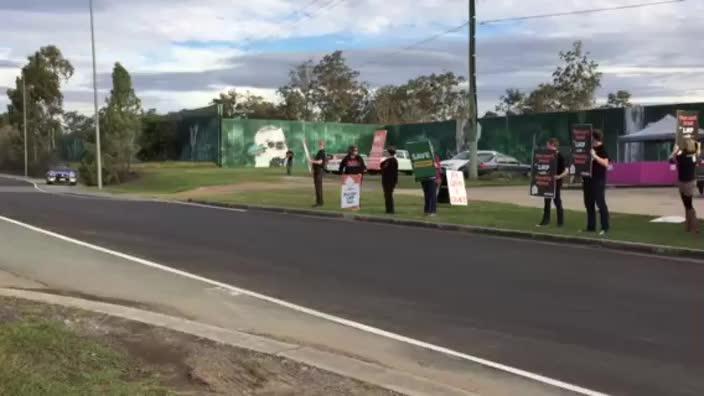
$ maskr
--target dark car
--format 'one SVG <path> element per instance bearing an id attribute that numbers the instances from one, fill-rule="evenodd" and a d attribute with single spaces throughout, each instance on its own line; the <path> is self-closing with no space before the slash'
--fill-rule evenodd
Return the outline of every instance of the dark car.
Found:
<path id="1" fill-rule="evenodd" d="M 76 185 L 78 180 L 78 172 L 65 164 L 60 164 L 55 166 L 50 167 L 46 174 L 46 183 L 50 185 L 53 184 L 63 184 Z"/>

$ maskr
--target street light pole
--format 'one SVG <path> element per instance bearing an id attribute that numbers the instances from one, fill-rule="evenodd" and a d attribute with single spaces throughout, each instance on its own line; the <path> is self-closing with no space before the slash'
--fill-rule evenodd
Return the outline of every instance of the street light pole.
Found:
<path id="1" fill-rule="evenodd" d="M 96 145 L 96 154 L 97 178 L 98 190 L 103 188 L 102 179 L 101 148 L 100 137 L 99 116 L 98 105 L 97 76 L 96 67 L 95 36 L 94 31 L 93 0 L 89 0 L 91 36 L 92 54 L 93 79 L 95 123 Z"/>
<path id="2" fill-rule="evenodd" d="M 23 127 L 24 137 L 23 141 L 24 145 L 24 176 L 28 178 L 28 160 L 27 131 L 28 130 L 27 123 L 27 101 L 26 88 L 27 90 L 26 81 L 26 76 L 23 69 L 22 78 L 23 104 Z"/>
<path id="3" fill-rule="evenodd" d="M 470 152 L 471 156 L 470 163 L 470 178 L 475 181 L 478 177 L 478 140 L 479 138 L 477 121 L 478 113 L 477 105 L 476 78 L 476 13 L 475 0 L 469 0 L 469 57 L 468 61 L 469 95 L 469 104 L 468 123 L 470 138 Z"/>

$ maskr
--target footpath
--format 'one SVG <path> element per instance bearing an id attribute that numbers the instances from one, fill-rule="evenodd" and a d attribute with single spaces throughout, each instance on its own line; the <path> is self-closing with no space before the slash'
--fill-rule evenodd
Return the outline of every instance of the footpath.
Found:
<path id="1" fill-rule="evenodd" d="M 426 349 L 370 332 L 359 330 L 268 301 L 231 287 L 223 287 L 145 264 L 46 235 L 5 221 L 0 221 L 0 290 L 0 296 L 17 298 L 87 310 L 170 329 L 221 343 L 281 357 L 407 395 L 559 395 L 576 393 L 454 356 Z"/>

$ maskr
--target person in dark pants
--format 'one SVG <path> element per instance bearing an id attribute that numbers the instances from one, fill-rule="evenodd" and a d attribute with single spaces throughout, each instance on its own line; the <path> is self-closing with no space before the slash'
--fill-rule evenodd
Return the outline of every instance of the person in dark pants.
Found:
<path id="1" fill-rule="evenodd" d="M 327 161 L 327 155 L 325 151 L 325 142 L 321 140 L 319 143 L 319 150 L 314 158 L 309 161 L 312 163 L 314 182 L 316 199 L 316 203 L 313 207 L 318 207 L 323 206 L 324 202 L 323 197 L 323 179 L 325 168 Z"/>
<path id="2" fill-rule="evenodd" d="M 561 197 L 561 190 L 563 182 L 563 178 L 567 176 L 569 172 L 565 165 L 565 159 L 559 151 L 559 140 L 556 138 L 550 138 L 547 144 L 547 148 L 554 152 L 557 158 L 557 166 L 555 180 L 555 194 L 553 198 L 545 198 L 544 203 L 544 208 L 542 220 L 538 226 L 546 226 L 550 224 L 551 212 L 551 205 L 554 200 L 557 216 L 557 226 L 561 228 L 564 224 L 564 212 Z"/>
<path id="3" fill-rule="evenodd" d="M 290 176 L 292 173 L 292 168 L 294 161 L 294 155 L 293 151 L 289 150 L 288 150 L 285 155 L 285 163 L 287 175 Z"/>
<path id="4" fill-rule="evenodd" d="M 387 150 L 389 157 L 382 162 L 381 163 L 381 174 L 382 186 L 384 194 L 386 213 L 389 214 L 394 214 L 395 212 L 393 194 L 398 181 L 398 161 L 395 157 L 396 151 L 394 147 L 389 147 Z"/>
<path id="5" fill-rule="evenodd" d="M 434 217 L 437 213 L 437 209 L 438 187 L 442 181 L 442 174 L 439 157 L 435 156 L 434 165 L 436 172 L 435 176 L 423 179 L 421 183 L 424 194 L 424 215 Z"/>
<path id="6" fill-rule="evenodd" d="M 677 163 L 679 193 L 685 209 L 685 228 L 686 232 L 690 232 L 699 233 L 699 222 L 693 204 L 693 197 L 695 193 L 696 183 L 696 168 L 698 160 L 699 144 L 690 139 L 685 141 L 682 148 L 676 145 L 669 161 Z"/>
<path id="7" fill-rule="evenodd" d="M 596 232 L 596 208 L 599 208 L 601 227 L 600 236 L 606 236 L 610 228 L 608 209 L 605 198 L 606 176 L 609 165 L 609 157 L 603 144 L 603 133 L 598 130 L 594 130 L 592 136 L 592 148 L 591 152 L 592 162 L 592 171 L 591 178 L 588 174 L 582 175 L 584 202 L 587 212 L 587 227 L 585 232 Z"/>
<path id="8" fill-rule="evenodd" d="M 339 170 L 339 174 L 364 174 L 366 171 L 366 165 L 363 159 L 359 154 L 359 150 L 357 146 L 350 146 L 347 154 L 340 163 Z"/>

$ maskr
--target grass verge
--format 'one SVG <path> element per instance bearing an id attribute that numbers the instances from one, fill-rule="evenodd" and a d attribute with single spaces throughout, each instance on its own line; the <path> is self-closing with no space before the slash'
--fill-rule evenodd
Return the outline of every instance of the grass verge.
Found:
<path id="1" fill-rule="evenodd" d="M 164 395 L 171 394 L 150 380 L 136 378 L 128 357 L 95 341 L 86 339 L 71 331 L 59 322 L 36 320 L 24 320 L 4 323 L 0 327 L 0 394 L 17 396 L 50 395 Z"/>

